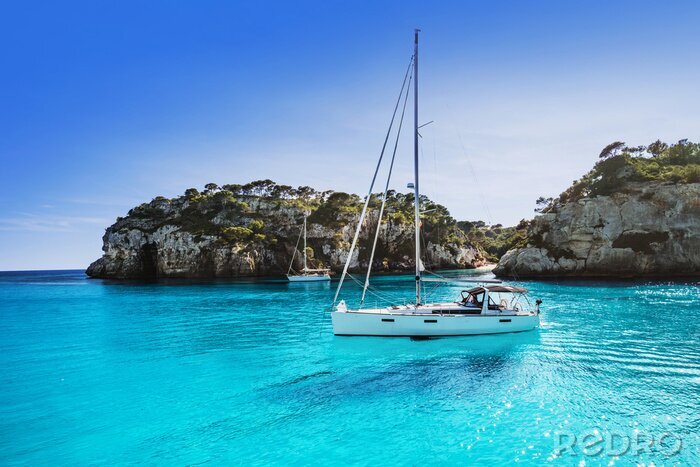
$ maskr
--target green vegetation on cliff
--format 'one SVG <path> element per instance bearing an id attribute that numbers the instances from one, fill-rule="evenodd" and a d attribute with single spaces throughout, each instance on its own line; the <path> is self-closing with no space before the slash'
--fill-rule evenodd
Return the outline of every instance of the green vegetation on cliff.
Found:
<path id="1" fill-rule="evenodd" d="M 245 184 L 206 184 L 203 191 L 193 188 L 187 189 L 182 196 L 170 199 L 160 196 L 129 211 L 127 218 L 119 218 L 113 230 L 135 229 L 149 234 L 165 227 L 174 228 L 179 232 L 192 234 L 196 238 L 215 238 L 218 243 L 252 250 L 258 248 L 277 252 L 281 255 L 289 253 L 284 249 L 296 243 L 300 224 L 304 214 L 308 215 L 308 225 L 323 229 L 327 238 L 317 243 L 313 235 L 309 235 L 309 257 L 314 259 L 311 265 L 320 267 L 328 264 L 331 258 L 321 252 L 325 244 L 337 249 L 348 249 L 347 240 L 341 230 L 358 219 L 364 201 L 358 195 L 332 191 L 318 191 L 306 186 L 295 188 L 268 180 L 260 180 Z M 445 207 L 423 196 L 421 200 L 422 218 L 422 241 L 425 245 L 432 244 L 442 248 L 450 255 L 459 255 L 459 249 L 469 246 L 470 240 Z M 414 194 L 405 194 L 390 190 L 387 194 L 383 225 L 395 232 L 412 232 L 414 209 Z M 412 257 L 414 245 L 412 235 L 392 235 L 391 246 L 379 243 L 376 258 L 389 263 L 392 258 Z M 360 238 L 361 247 L 370 248 L 376 226 L 376 216 L 381 204 L 381 194 L 372 194 L 369 204 L 368 227 L 371 234 Z"/>
<path id="2" fill-rule="evenodd" d="M 590 172 L 575 182 L 557 198 L 540 197 L 537 201 L 537 212 L 555 212 L 563 205 L 580 199 L 612 194 L 618 192 L 624 192 L 629 183 L 640 182 L 700 183 L 700 144 L 690 142 L 685 139 L 673 144 L 669 145 L 658 140 L 646 146 L 628 147 L 622 142 L 611 143 L 602 150 L 598 161 Z"/>
<path id="3" fill-rule="evenodd" d="M 509 250 L 526 246 L 529 221 L 522 220 L 516 227 L 504 227 L 500 224 L 489 226 L 483 221 L 461 221 L 456 224 L 466 235 L 470 243 L 476 247 L 488 261 L 496 262 Z"/>
<path id="4" fill-rule="evenodd" d="M 700 271 L 700 145 L 685 140 L 669 145 L 658 140 L 648 146 L 630 147 L 619 141 L 607 145 L 600 153 L 599 160 L 590 171 L 556 198 L 539 198 L 536 211 L 546 214 L 534 218 L 529 224 L 526 237 L 520 246 L 503 255 L 494 271 L 495 275 L 518 277 L 648 277 L 697 276 Z"/>
<path id="5" fill-rule="evenodd" d="M 364 201 L 357 195 L 331 191 L 317 191 L 309 187 L 294 188 L 267 180 L 261 180 L 242 185 L 234 184 L 225 185 L 207 184 L 202 191 L 195 188 L 187 189 L 183 195 L 170 199 L 160 196 L 131 210 L 107 229 L 103 238 L 103 256 L 89 266 L 87 273 L 92 277 L 115 278 L 190 277 L 232 277 L 286 273 L 294 255 L 294 268 L 300 268 L 299 241 L 301 223 L 306 215 L 308 230 L 306 249 L 309 267 L 329 267 L 336 271 L 343 268 Z M 423 260 L 426 266 L 433 269 L 478 267 L 485 260 L 481 250 L 472 246 L 468 237 L 458 226 L 445 207 L 423 197 L 421 201 Z M 414 196 L 391 191 L 387 193 L 385 211 L 371 268 L 384 271 L 414 270 Z M 350 268 L 353 272 L 368 268 L 371 248 L 376 231 L 381 195 L 372 195 L 369 200 L 369 209 Z"/>

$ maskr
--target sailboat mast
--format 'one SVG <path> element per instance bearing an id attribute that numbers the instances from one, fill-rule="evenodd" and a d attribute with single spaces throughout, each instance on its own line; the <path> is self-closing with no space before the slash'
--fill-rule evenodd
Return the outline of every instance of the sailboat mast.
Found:
<path id="1" fill-rule="evenodd" d="M 303 233 L 304 237 L 303 250 L 303 270 L 306 271 L 307 269 L 307 247 L 306 249 L 307 243 L 307 216 L 304 216 Z"/>
<path id="2" fill-rule="evenodd" d="M 419 168 L 418 115 L 418 37 L 420 30 L 416 28 L 415 32 L 414 55 L 414 68 L 413 72 L 414 84 L 414 188 L 415 220 L 415 269 L 416 291 L 416 305 L 421 304 L 421 281 L 420 226 L 420 209 L 419 186 Z"/>

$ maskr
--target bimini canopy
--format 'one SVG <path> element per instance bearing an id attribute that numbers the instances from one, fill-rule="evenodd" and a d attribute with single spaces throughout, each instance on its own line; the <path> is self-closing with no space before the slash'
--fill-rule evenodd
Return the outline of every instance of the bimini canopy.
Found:
<path id="1" fill-rule="evenodd" d="M 483 286 L 475 287 L 466 291 L 471 294 L 480 293 L 486 290 L 490 293 L 526 293 L 529 291 L 526 289 L 521 287 L 517 287 L 501 285 L 491 285 L 487 286 Z"/>

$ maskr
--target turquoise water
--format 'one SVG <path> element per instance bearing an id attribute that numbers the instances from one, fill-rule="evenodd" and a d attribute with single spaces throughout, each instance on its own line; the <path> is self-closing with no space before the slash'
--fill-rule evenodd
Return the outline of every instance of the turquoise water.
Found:
<path id="1" fill-rule="evenodd" d="M 80 271 L 61 272 L 0 273 L 0 464 L 79 464 L 143 462 L 153 464 L 245 463 L 250 464 L 332 464 L 507 463 L 567 465 L 631 464 L 700 465 L 700 293 L 695 283 L 658 283 L 528 282 L 533 297 L 543 298 L 542 330 L 519 334 L 426 340 L 333 337 L 327 317 L 320 314 L 334 293 L 329 284 L 245 283 L 201 283 L 121 284 L 87 279 Z M 610 456 L 614 449 L 581 451 L 578 440 L 596 428 L 603 438 L 615 433 L 635 442 L 669 433 L 660 447 Z M 411 277 L 383 277 L 376 280 L 381 291 L 411 297 Z M 557 441 L 578 437 L 573 449 L 555 456 Z M 460 289 L 440 288 L 431 294 L 434 299 L 451 299 Z"/>

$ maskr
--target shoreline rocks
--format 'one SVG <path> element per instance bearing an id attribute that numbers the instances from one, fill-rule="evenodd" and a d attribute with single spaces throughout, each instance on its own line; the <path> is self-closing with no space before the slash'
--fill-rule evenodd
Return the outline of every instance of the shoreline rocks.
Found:
<path id="1" fill-rule="evenodd" d="M 134 209 L 107 229 L 103 237 L 103 256 L 89 266 L 86 272 L 90 277 L 118 279 L 185 278 L 224 278 L 281 275 L 286 274 L 298 239 L 304 215 L 308 215 L 308 243 L 309 267 L 328 267 L 337 272 L 342 270 L 359 216 L 360 199 L 353 195 L 311 192 L 303 197 L 280 197 L 245 194 L 211 188 L 207 194 L 190 189 L 186 195 L 172 199 L 159 197 Z M 444 207 L 439 207 L 442 211 L 424 222 L 425 247 L 424 262 L 430 268 L 474 268 L 484 264 L 485 260 L 479 250 L 471 245 Z M 393 194 L 382 223 L 373 268 L 378 271 L 409 271 L 414 269 L 411 202 L 405 195 Z M 376 209 L 368 214 L 351 265 L 351 271 L 366 270 L 377 219 Z M 297 250 L 294 269 L 301 269 L 301 255 Z"/>
<path id="2" fill-rule="evenodd" d="M 610 195 L 585 198 L 564 204 L 555 211 L 535 217 L 530 227 L 527 247 L 508 251 L 501 259 L 493 272 L 500 277 L 663 277 L 700 276 L 700 183 L 677 184 L 668 182 L 637 182 L 625 184 L 624 190 Z"/>

